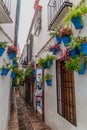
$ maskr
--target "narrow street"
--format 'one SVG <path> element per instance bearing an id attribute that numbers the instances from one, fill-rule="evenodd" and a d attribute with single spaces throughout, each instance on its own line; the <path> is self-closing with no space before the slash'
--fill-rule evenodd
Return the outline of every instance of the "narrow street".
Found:
<path id="1" fill-rule="evenodd" d="M 8 130 L 51 130 L 39 119 L 38 119 L 34 112 L 32 110 L 30 106 L 24 102 L 24 100 L 18 95 L 20 94 L 16 94 L 15 100 L 16 99 L 17 110 L 15 109 L 16 107 L 13 107 L 13 111 L 12 111 L 10 120 L 9 125 L 9 126 Z"/>

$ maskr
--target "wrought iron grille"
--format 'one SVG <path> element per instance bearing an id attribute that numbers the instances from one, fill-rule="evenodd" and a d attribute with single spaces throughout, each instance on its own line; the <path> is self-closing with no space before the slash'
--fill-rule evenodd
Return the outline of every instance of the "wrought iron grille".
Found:
<path id="1" fill-rule="evenodd" d="M 75 96 L 74 81 L 74 77 L 73 73 L 69 72 L 67 72 L 67 71 L 64 67 L 64 62 L 57 62 L 59 61 L 56 62 L 57 68 L 57 96 L 58 112 L 59 114 L 71 123 L 76 126 L 76 111 L 75 100 Z"/>
<path id="2" fill-rule="evenodd" d="M 2 4 L 6 11 L 6 12 L 10 14 L 11 10 L 11 0 L 0 0 L 1 4 Z"/>
<path id="3" fill-rule="evenodd" d="M 48 7 L 48 30 L 52 24 L 57 17 L 58 14 L 59 16 L 62 11 L 64 7 L 65 9 L 66 5 L 68 8 L 68 6 L 72 6 L 72 3 L 68 2 L 71 0 L 49 0 Z"/>

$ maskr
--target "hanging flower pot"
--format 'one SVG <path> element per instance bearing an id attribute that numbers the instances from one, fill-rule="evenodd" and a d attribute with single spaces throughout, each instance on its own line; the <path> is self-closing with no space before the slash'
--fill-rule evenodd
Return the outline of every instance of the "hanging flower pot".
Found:
<path id="1" fill-rule="evenodd" d="M 75 48 L 70 51 L 70 55 L 73 59 L 74 58 L 77 56 L 78 52 L 77 48 Z"/>
<path id="2" fill-rule="evenodd" d="M 52 80 L 46 80 L 47 87 L 48 86 L 52 86 Z"/>
<path id="3" fill-rule="evenodd" d="M 70 41 L 71 43 L 71 37 L 69 36 L 65 36 L 61 38 L 63 39 L 62 40 L 65 46 L 67 46 Z"/>
<path id="4" fill-rule="evenodd" d="M 81 53 L 83 53 L 86 57 L 87 55 L 87 43 L 83 43 L 79 46 L 81 47 L 80 52 Z"/>
<path id="5" fill-rule="evenodd" d="M 34 75 L 35 74 L 35 70 L 33 69 L 31 73 Z"/>
<path id="6" fill-rule="evenodd" d="M 10 59 L 12 60 L 16 57 L 17 51 L 17 50 L 16 46 L 9 46 L 7 52 Z"/>
<path id="7" fill-rule="evenodd" d="M 83 63 L 81 64 L 81 68 L 79 72 L 77 73 L 81 74 L 85 74 L 86 66 L 86 65 L 87 64 Z"/>
<path id="8" fill-rule="evenodd" d="M 76 29 L 82 29 L 83 27 L 82 19 L 78 16 L 77 17 L 73 17 L 72 20 L 71 20 Z"/>
<path id="9" fill-rule="evenodd" d="M 47 68 L 50 68 L 53 63 L 52 61 L 47 61 L 46 64 Z"/>
<path id="10" fill-rule="evenodd" d="M 5 50 L 5 48 L 0 47 L 0 56 L 2 56 Z"/>
<path id="11" fill-rule="evenodd" d="M 16 53 L 14 52 L 10 52 L 8 55 L 11 60 L 12 60 L 16 57 Z"/>
<path id="12" fill-rule="evenodd" d="M 57 54 L 57 50 L 54 48 L 52 48 L 52 52 L 54 56 L 55 55 Z"/>
<path id="13" fill-rule="evenodd" d="M 56 40 L 58 44 L 61 44 L 61 37 L 58 35 L 56 35 Z"/>
<path id="14" fill-rule="evenodd" d="M 9 69 L 7 68 L 3 68 L 1 71 L 1 75 L 6 76 L 7 76 L 7 75 L 9 71 Z"/>
<path id="15" fill-rule="evenodd" d="M 17 61 L 13 61 L 13 65 L 17 66 L 18 65 Z"/>
<path id="16" fill-rule="evenodd" d="M 11 74 L 11 78 L 14 79 L 16 76 L 16 72 L 13 71 Z"/>

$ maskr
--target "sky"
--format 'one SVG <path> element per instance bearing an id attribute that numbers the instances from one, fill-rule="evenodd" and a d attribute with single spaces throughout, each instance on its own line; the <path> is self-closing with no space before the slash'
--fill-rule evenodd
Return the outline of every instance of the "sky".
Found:
<path id="1" fill-rule="evenodd" d="M 20 48 L 21 53 L 24 46 L 26 43 L 26 41 L 28 34 L 32 19 L 34 12 L 34 8 L 33 10 L 34 1 L 36 0 L 21 0 L 21 5 L 20 16 L 19 31 L 19 36 L 18 41 Z"/>

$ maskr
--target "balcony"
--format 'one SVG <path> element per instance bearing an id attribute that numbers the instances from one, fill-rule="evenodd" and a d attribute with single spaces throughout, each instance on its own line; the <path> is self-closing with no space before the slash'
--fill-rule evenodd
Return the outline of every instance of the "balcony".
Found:
<path id="1" fill-rule="evenodd" d="M 0 0 L 0 23 L 12 23 L 12 20 L 10 16 L 11 10 L 11 0 Z"/>
<path id="2" fill-rule="evenodd" d="M 60 24 L 60 23 L 65 15 L 68 11 L 68 7 L 72 7 L 72 3 L 69 2 L 69 0 L 49 0 L 48 7 L 48 30 L 54 30 L 57 25 Z"/>

